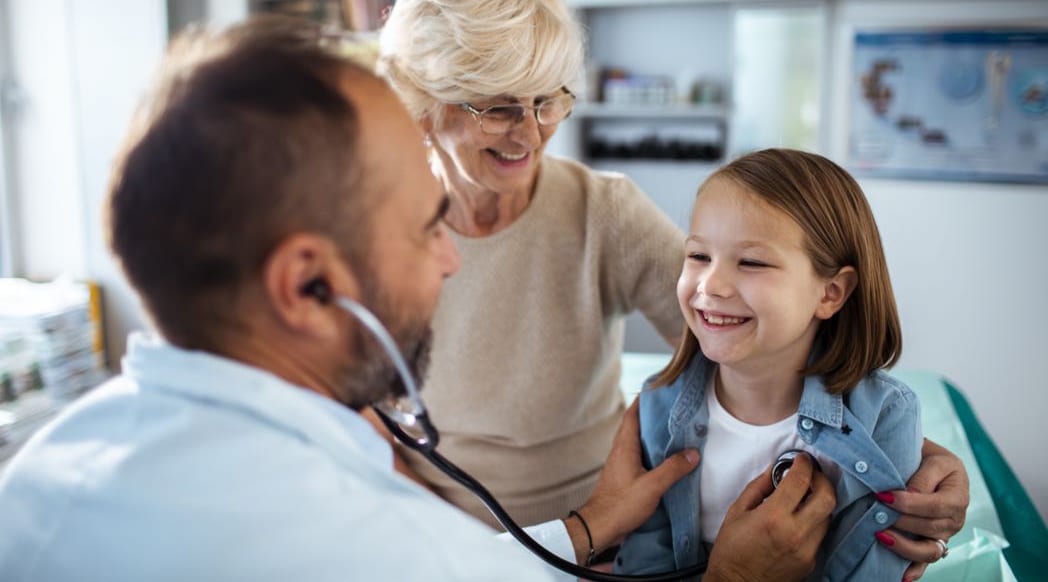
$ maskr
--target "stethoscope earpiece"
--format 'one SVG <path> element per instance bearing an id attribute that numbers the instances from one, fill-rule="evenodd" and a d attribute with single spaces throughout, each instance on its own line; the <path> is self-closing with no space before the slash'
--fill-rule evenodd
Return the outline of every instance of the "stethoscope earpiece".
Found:
<path id="1" fill-rule="evenodd" d="M 301 294 L 305 296 L 312 296 L 321 303 L 326 304 L 331 302 L 332 298 L 332 292 L 329 283 L 321 277 L 317 277 L 306 283 L 301 289 Z"/>

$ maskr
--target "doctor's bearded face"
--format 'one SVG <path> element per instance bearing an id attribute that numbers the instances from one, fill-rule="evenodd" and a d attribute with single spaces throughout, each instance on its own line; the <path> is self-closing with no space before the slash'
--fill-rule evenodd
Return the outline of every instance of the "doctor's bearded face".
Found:
<path id="1" fill-rule="evenodd" d="M 345 405 L 357 410 L 393 396 L 398 398 L 406 395 L 406 389 L 393 363 L 372 333 L 362 325 L 356 322 L 352 339 L 354 364 L 343 369 L 340 385 L 344 391 L 340 398 Z M 381 293 L 374 284 L 368 283 L 362 290 L 362 302 L 387 328 L 394 340 L 419 388 L 428 368 L 432 337 L 429 316 L 409 316 L 407 310 L 391 301 L 388 294 Z"/>
<path id="2" fill-rule="evenodd" d="M 370 144 L 362 154 L 370 183 L 369 190 L 382 200 L 370 215 L 371 244 L 366 267 L 359 270 L 360 302 L 374 313 L 394 338 L 419 385 L 426 371 L 432 334 L 430 324 L 444 280 L 459 269 L 459 255 L 443 221 L 449 206 L 449 198 L 430 170 L 422 133 L 386 85 L 376 83 L 370 115 L 361 115 L 361 143 Z M 402 396 L 406 392 L 393 364 L 369 331 L 354 321 L 351 340 L 353 360 L 343 373 L 346 394 L 342 396 L 343 402 L 355 409 L 392 396 Z"/>

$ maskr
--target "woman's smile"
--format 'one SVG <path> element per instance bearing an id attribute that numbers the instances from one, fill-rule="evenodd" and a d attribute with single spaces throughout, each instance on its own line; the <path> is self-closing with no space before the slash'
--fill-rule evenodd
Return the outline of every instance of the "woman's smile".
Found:
<path id="1" fill-rule="evenodd" d="M 498 166 L 504 168 L 513 169 L 526 167 L 529 163 L 531 158 L 530 152 L 526 151 L 517 153 L 502 151 L 491 148 L 484 150 L 491 155 Z"/>

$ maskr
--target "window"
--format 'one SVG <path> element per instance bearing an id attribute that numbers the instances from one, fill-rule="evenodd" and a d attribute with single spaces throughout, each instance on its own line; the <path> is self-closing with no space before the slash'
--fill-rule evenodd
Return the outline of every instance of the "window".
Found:
<path id="1" fill-rule="evenodd" d="M 789 147 L 813 151 L 819 150 L 820 81 L 826 44 L 824 40 L 825 12 L 819 5 L 807 6 L 778 6 L 743 8 L 737 11 L 735 21 L 735 52 L 736 66 L 734 84 L 735 105 L 733 127 L 733 155 L 769 147 Z"/>
<path id="2" fill-rule="evenodd" d="M 8 277 L 13 275 L 13 246 L 14 242 L 13 229 L 14 222 L 11 197 L 9 186 L 8 155 L 9 133 L 8 129 L 10 112 L 14 94 L 13 83 L 10 79 L 9 38 L 8 31 L 8 3 L 4 0 L 0 0 L 0 277 Z"/>
<path id="3" fill-rule="evenodd" d="M 12 198 L 9 187 L 9 178 L 7 148 L 9 142 L 7 129 L 10 98 L 10 92 L 9 83 L 4 76 L 0 76 L 0 277 L 11 277 L 14 273 L 13 249 L 14 239 L 14 223 Z M 6 53 L 0 48 L 0 59 L 4 58 Z M 0 66 L 0 75 L 7 67 Z M 3 36 L 0 32 L 0 42 Z"/>

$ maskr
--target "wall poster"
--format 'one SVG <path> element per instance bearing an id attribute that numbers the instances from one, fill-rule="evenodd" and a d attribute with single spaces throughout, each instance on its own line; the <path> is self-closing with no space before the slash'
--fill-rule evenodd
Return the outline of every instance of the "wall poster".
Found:
<path id="1" fill-rule="evenodd" d="M 859 32 L 855 34 L 848 160 L 849 168 L 860 175 L 948 180 L 1026 182 L 1048 183 L 1048 30 L 943 30 L 927 31 Z"/>

